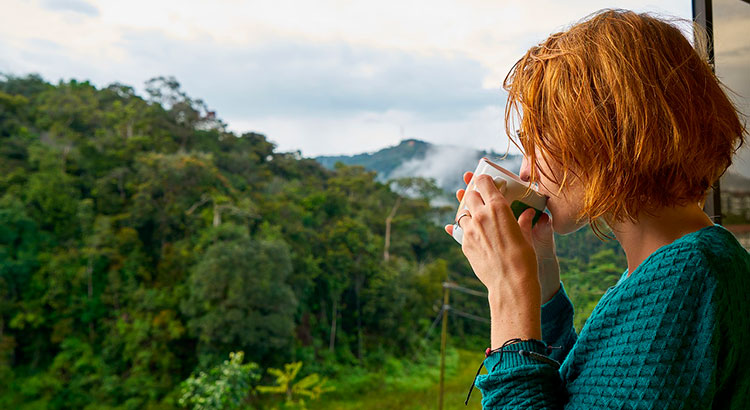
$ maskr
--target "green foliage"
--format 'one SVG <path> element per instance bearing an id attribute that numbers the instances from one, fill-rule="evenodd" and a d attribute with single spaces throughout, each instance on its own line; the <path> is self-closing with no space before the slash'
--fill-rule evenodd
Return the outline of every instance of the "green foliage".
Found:
<path id="1" fill-rule="evenodd" d="M 295 381 L 302 366 L 302 362 L 294 362 L 285 365 L 283 370 L 269 367 L 268 372 L 276 378 L 274 386 L 258 386 L 257 389 L 260 393 L 275 394 L 280 394 L 285 395 L 284 408 L 297 409 L 303 410 L 306 409 L 306 398 L 313 401 L 319 399 L 322 394 L 335 390 L 335 388 L 327 385 L 327 378 L 322 378 L 316 373 L 310 374 L 299 380 Z"/>
<path id="2" fill-rule="evenodd" d="M 218 410 L 242 408 L 255 383 L 260 379 L 259 367 L 256 363 L 250 362 L 243 364 L 244 353 L 242 351 L 229 353 L 229 359 L 205 372 L 201 371 L 196 375 L 192 375 L 180 384 L 181 396 L 179 400 L 179 404 L 194 410 Z"/>
<path id="3" fill-rule="evenodd" d="M 232 239 L 217 240 L 206 249 L 202 258 L 193 269 L 188 280 L 189 296 L 182 304 L 182 310 L 188 319 L 188 327 L 197 339 L 199 352 L 208 356 L 223 356 L 225 351 L 238 347 L 252 353 L 248 356 L 253 360 L 259 360 L 292 345 L 295 313 L 297 304 L 296 296 L 285 282 L 292 269 L 288 248 L 283 241 L 251 240 L 247 235 L 240 232 L 240 236 Z"/>
<path id="4" fill-rule="evenodd" d="M 346 376 L 332 382 L 336 388 L 334 392 L 327 394 L 324 399 L 309 404 L 310 410 L 369 410 L 392 409 L 431 410 L 437 408 L 438 397 L 439 359 L 439 352 L 431 352 L 425 360 L 416 362 L 409 358 L 392 359 L 393 365 L 381 370 L 354 368 L 345 370 Z M 453 349 L 449 347 L 446 364 L 444 409 L 449 410 L 481 409 L 481 394 L 473 393 L 467 407 L 464 403 L 469 386 L 476 373 L 477 367 L 484 358 L 484 353 L 478 350 Z M 395 371 L 391 374 L 385 373 Z"/>
<path id="5" fill-rule="evenodd" d="M 323 377 L 335 379 L 343 393 L 365 387 L 370 375 L 395 387 L 428 386 L 435 364 L 403 365 L 402 357 L 422 356 L 436 345 L 437 337 L 424 337 L 440 307 L 443 281 L 448 280 L 481 289 L 460 248 L 442 229 L 442 222 L 452 218 L 453 206 L 440 208 L 429 205 L 438 191 L 433 181 L 413 177 L 384 183 L 364 167 L 339 164 L 329 169 L 296 153 L 278 152 L 263 134 L 232 134 L 203 101 L 187 96 L 174 78 L 158 77 L 147 84 L 148 99 L 138 96 L 132 87 L 116 83 L 99 90 L 88 82 L 70 81 L 52 85 L 37 76 L 1 76 L 0 81 L 0 381 L 0 408 L 48 408 L 169 409 L 201 399 L 237 404 L 239 373 L 251 386 L 260 370 L 244 366 L 237 354 L 222 365 L 228 353 L 243 350 L 257 366 L 277 368 L 290 361 L 304 361 L 311 376 L 297 380 L 292 368 L 278 371 L 276 387 L 291 390 L 294 404 L 325 392 Z M 583 230 L 558 240 L 563 278 L 576 307 L 577 327 L 624 266 L 624 257 L 616 246 L 599 242 Z M 451 344 L 473 346 L 486 342 L 487 324 L 450 317 Z M 451 294 L 451 304 L 468 313 L 487 317 L 486 299 Z M 274 405 L 275 396 L 242 395 L 242 406 Z M 407 148 L 415 155 L 425 148 L 416 142 Z M 382 158 L 390 168 L 403 160 Z M 202 376 L 190 376 L 198 369 L 211 369 Z M 359 375 L 349 383 L 345 371 Z"/>

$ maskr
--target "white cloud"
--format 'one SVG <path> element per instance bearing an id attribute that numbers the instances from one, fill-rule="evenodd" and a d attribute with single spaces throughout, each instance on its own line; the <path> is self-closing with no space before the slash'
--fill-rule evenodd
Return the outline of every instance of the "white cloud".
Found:
<path id="1" fill-rule="evenodd" d="M 355 48 L 346 43 L 321 43 L 317 44 L 272 40 L 263 45 L 247 47 L 229 46 L 207 40 L 186 43 L 153 31 L 133 31 L 125 34 L 120 44 L 130 57 L 132 64 L 156 72 L 168 72 L 175 75 L 190 92 L 203 98 L 216 107 L 221 115 L 255 117 L 280 115 L 306 117 L 317 115 L 346 115 L 362 112 L 409 111 L 426 117 L 445 116 L 461 117 L 467 112 L 501 102 L 500 90 L 485 90 L 481 84 L 486 71 L 478 62 L 461 55 L 442 55 L 424 56 L 391 49 L 381 49 L 363 46 Z"/>
<path id="2" fill-rule="evenodd" d="M 521 2 L 481 0 L 457 1 L 429 0 L 376 2 L 329 0 L 306 2 L 291 0 L 255 1 L 218 0 L 209 2 L 196 0 L 164 1 L 5 0 L 0 22 L 0 70 L 17 74 L 37 72 L 54 82 L 61 78 L 89 79 L 101 87 L 113 82 L 129 83 L 141 91 L 144 80 L 157 75 L 175 75 L 190 95 L 203 99 L 236 130 L 264 132 L 283 149 L 301 149 L 304 155 L 350 153 L 373 150 L 398 142 L 404 126 L 405 136 L 439 143 L 451 143 L 504 152 L 508 148 L 502 125 L 502 95 L 498 94 L 503 77 L 525 49 L 591 12 L 616 5 L 606 1 L 563 2 L 547 0 Z M 652 10 L 689 18 L 691 12 L 688 0 L 672 0 L 655 4 L 641 0 L 633 0 L 616 4 L 639 11 Z"/>
<path id="3" fill-rule="evenodd" d="M 275 142 L 280 150 L 288 151 L 301 150 L 305 156 L 348 154 L 376 151 L 386 146 L 395 145 L 404 138 L 413 138 L 448 145 L 474 147 L 503 153 L 507 151 L 513 154 L 518 152 L 511 143 L 509 150 L 501 120 L 501 107 L 489 106 L 460 117 L 434 118 L 427 120 L 413 113 L 401 111 L 368 112 L 347 116 L 323 116 L 309 117 L 302 121 L 290 121 L 285 117 L 263 117 L 246 119 L 238 118 L 229 118 L 230 128 L 237 131 L 253 131 L 265 133 L 271 141 Z"/>

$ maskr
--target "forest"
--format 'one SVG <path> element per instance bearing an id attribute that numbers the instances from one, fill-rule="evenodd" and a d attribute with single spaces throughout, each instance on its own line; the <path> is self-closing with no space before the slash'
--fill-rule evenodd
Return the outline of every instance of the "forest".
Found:
<path id="1" fill-rule="evenodd" d="M 52 84 L 37 75 L 0 75 L 0 409 L 146 409 L 304 408 L 333 399 L 356 399 L 364 391 L 396 388 L 383 380 L 400 380 L 402 391 L 437 383 L 439 332 L 435 327 L 446 281 L 482 291 L 459 247 L 441 228 L 454 217 L 455 207 L 430 205 L 440 191 L 431 179 L 405 178 L 378 183 L 375 172 L 339 163 L 332 171 L 297 152 L 282 152 L 262 133 L 235 134 L 204 101 L 187 95 L 173 77 L 156 77 L 146 83 L 143 97 L 130 86 L 116 83 L 102 88 L 75 79 Z M 563 281 L 576 309 L 575 324 L 578 330 L 608 287 L 613 286 L 626 267 L 624 253 L 615 241 L 599 241 L 588 228 L 556 239 Z M 489 327 L 483 321 L 454 317 L 449 321 L 450 347 L 482 352 L 488 343 Z M 456 295 L 450 303 L 468 315 L 488 318 L 487 299 Z M 424 372 L 421 384 L 395 374 L 415 376 Z M 459 359 L 455 349 L 450 351 L 454 365 Z"/>

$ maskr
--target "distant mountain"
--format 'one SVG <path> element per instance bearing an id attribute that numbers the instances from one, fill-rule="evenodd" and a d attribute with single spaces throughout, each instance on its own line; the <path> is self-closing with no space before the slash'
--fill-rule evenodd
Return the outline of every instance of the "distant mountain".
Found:
<path id="1" fill-rule="evenodd" d="M 515 173 L 519 172 L 522 159 L 521 155 L 509 155 L 501 160 L 502 155 L 492 151 L 478 150 L 464 147 L 432 144 L 427 142 L 414 139 L 402 140 L 398 145 L 385 148 L 373 153 L 365 153 L 348 156 L 322 156 L 314 158 L 327 168 L 333 168 L 336 162 L 341 162 L 348 165 L 361 165 L 369 170 L 376 171 L 380 181 L 407 176 L 417 176 L 435 179 L 438 186 L 451 195 L 458 189 L 466 186 L 461 179 L 464 172 L 475 170 L 479 158 L 486 157 Z"/>
<path id="2" fill-rule="evenodd" d="M 424 158 L 429 150 L 435 146 L 427 142 L 413 139 L 403 140 L 399 145 L 385 148 L 373 153 L 363 153 L 350 156 L 343 155 L 339 156 L 322 156 L 314 158 L 327 168 L 332 169 L 336 162 L 341 162 L 347 165 L 361 165 L 370 170 L 378 172 L 379 176 L 388 176 L 395 170 L 405 162 L 417 158 Z"/>
<path id="3" fill-rule="evenodd" d="M 521 155 L 509 155 L 503 160 L 501 155 L 493 151 L 478 150 L 464 147 L 445 145 L 438 145 L 415 139 L 405 139 L 395 146 L 387 147 L 372 153 L 364 153 L 348 156 L 321 156 L 314 158 L 327 168 L 332 169 L 337 161 L 349 165 L 363 165 L 366 169 L 378 172 L 378 180 L 383 181 L 394 178 L 406 176 L 419 176 L 427 178 L 434 178 L 441 188 L 451 195 L 458 189 L 466 186 L 461 179 L 464 172 L 475 169 L 478 159 L 486 157 L 517 174 L 519 173 L 522 159 Z M 745 192 L 750 191 L 750 178 L 734 173 L 726 173 L 721 179 L 721 190 L 729 192 Z"/>

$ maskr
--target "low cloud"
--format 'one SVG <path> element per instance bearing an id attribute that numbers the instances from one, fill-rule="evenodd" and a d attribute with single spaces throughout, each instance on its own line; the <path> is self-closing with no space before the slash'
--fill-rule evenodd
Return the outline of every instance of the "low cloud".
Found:
<path id="1" fill-rule="evenodd" d="M 403 163 L 388 176 L 389 178 L 410 177 L 415 177 L 434 178 L 438 186 L 446 188 L 454 185 L 461 180 L 461 176 L 465 171 L 472 170 L 475 166 L 480 153 L 477 149 L 467 147 L 455 146 L 444 146 L 443 145 L 430 147 L 424 157 L 412 159 Z M 474 164 L 471 169 L 467 168 L 467 164 Z"/>
<path id="2" fill-rule="evenodd" d="M 41 0 L 40 5 L 44 8 L 53 11 L 61 11 L 78 13 L 92 17 L 98 17 L 100 13 L 97 7 L 83 0 Z"/>
<path id="3" fill-rule="evenodd" d="M 463 174 L 467 171 L 474 171 L 483 152 L 473 148 L 462 146 L 432 145 L 427 151 L 423 158 L 415 158 L 405 162 L 383 179 L 389 179 L 403 177 L 414 177 L 433 178 L 438 186 L 442 188 L 450 197 L 458 189 L 465 187 L 463 180 Z M 504 161 L 490 155 L 490 160 L 517 174 L 520 170 L 521 156 L 508 156 Z"/>

